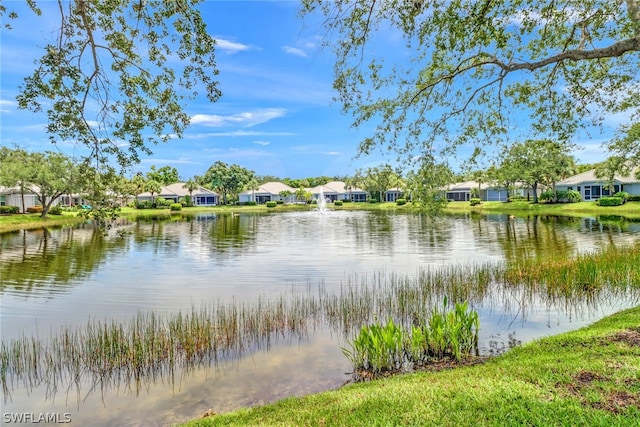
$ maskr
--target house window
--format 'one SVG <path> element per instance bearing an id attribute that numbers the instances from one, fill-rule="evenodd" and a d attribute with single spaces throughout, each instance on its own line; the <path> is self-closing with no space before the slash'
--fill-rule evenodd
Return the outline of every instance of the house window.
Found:
<path id="1" fill-rule="evenodd" d="M 570 186 L 566 189 L 570 191 L 574 189 L 572 188 L 574 187 Z"/>
<path id="2" fill-rule="evenodd" d="M 591 198 L 600 198 L 601 194 L 601 186 L 591 186 Z"/>
<path id="3" fill-rule="evenodd" d="M 5 206 L 6 204 L 6 196 L 4 195 L 0 195 L 0 206 Z"/>

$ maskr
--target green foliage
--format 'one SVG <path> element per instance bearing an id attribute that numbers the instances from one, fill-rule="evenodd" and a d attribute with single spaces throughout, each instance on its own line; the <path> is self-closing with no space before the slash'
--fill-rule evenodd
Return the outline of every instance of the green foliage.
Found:
<path id="1" fill-rule="evenodd" d="M 147 172 L 146 176 L 148 180 L 154 180 L 158 182 L 162 185 L 167 185 L 179 182 L 179 174 L 176 168 L 169 166 L 163 166 L 156 170 L 155 165 L 152 165 L 149 172 Z"/>
<path id="2" fill-rule="evenodd" d="M 476 206 L 481 204 L 481 199 L 477 198 L 471 198 L 470 201 L 470 205 L 472 206 Z"/>
<path id="3" fill-rule="evenodd" d="M 622 199 L 623 199 L 623 203 L 624 203 L 629 200 L 629 193 L 628 193 L 624 191 L 620 191 L 614 194 L 613 193 L 613 197 L 618 197 Z"/>
<path id="4" fill-rule="evenodd" d="M 407 200 L 403 198 L 400 198 L 396 199 L 396 205 L 401 206 L 406 204 L 407 202 Z"/>
<path id="5" fill-rule="evenodd" d="M 598 201 L 598 205 L 601 206 L 619 206 L 623 204 L 623 199 L 619 197 L 601 197 Z"/>
<path id="6" fill-rule="evenodd" d="M 629 201 L 640 202 L 640 195 L 629 195 L 627 199 Z"/>
<path id="7" fill-rule="evenodd" d="M 0 206 L 0 214 L 15 214 L 19 212 L 19 207 L 17 206 Z"/>
<path id="8" fill-rule="evenodd" d="M 540 194 L 539 199 L 546 202 L 550 202 L 555 200 L 555 194 L 553 190 L 552 189 L 548 189 L 546 190 Z M 558 199 L 562 199 L 559 191 L 558 194 Z"/>
<path id="9" fill-rule="evenodd" d="M 156 197 L 155 200 L 155 207 L 158 208 L 167 208 L 171 206 L 172 202 L 171 200 L 168 200 L 162 197 Z"/>
<path id="10" fill-rule="evenodd" d="M 567 190 L 566 195 L 566 200 L 570 203 L 576 203 L 581 201 L 582 197 L 580 192 L 576 190 Z"/>
<path id="11" fill-rule="evenodd" d="M 335 201 L 334 202 L 334 206 L 341 206 L 343 205 L 343 201 L 341 200 L 337 200 Z"/>
<path id="12" fill-rule="evenodd" d="M 281 205 L 279 204 L 284 204 L 284 201 L 282 200 L 276 200 L 276 204 L 277 204 Z"/>
<path id="13" fill-rule="evenodd" d="M 79 1 L 60 3 L 60 7 L 38 8 L 39 1 L 26 2 L 32 10 L 46 22 L 58 23 L 59 28 L 40 42 L 42 56 L 36 60 L 33 73 L 25 78 L 17 98 L 19 108 L 38 113 L 45 109 L 48 117 L 47 131 L 52 142 L 76 141 L 87 146 L 93 159 L 103 162 L 110 156 L 115 157 L 121 166 L 127 167 L 140 160 L 140 154 L 151 154 L 150 146 L 182 135 L 190 120 L 184 109 L 188 99 L 195 99 L 201 92 L 213 103 L 221 94 L 214 79 L 217 74 L 214 52 L 215 43 L 197 7 L 199 0 L 186 0 L 179 3 L 153 0 L 138 2 L 115 0 L 107 2 Z M 3 7 L 0 14 L 6 13 L 16 27 L 22 24 L 16 13 Z M 116 141 L 128 141 L 124 146 Z"/>
<path id="14" fill-rule="evenodd" d="M 206 187 L 210 188 L 222 195 L 222 204 L 228 204 L 230 201 L 237 200 L 239 193 L 251 182 L 255 180 L 255 176 L 254 172 L 236 164 L 230 165 L 220 161 L 216 161 L 205 173 L 200 179 L 201 183 Z"/>
<path id="15" fill-rule="evenodd" d="M 349 348 L 342 348 L 342 352 L 354 366 L 356 373 L 363 370 L 376 376 L 386 371 L 398 370 L 407 364 L 420 365 L 436 360 L 450 359 L 460 361 L 476 353 L 478 344 L 479 318 L 477 312 L 468 310 L 468 303 L 456 304 L 453 310 L 447 312 L 447 299 L 445 298 L 442 310 L 434 310 L 429 319 L 421 324 L 411 326 L 409 330 L 404 329 L 389 319 L 386 325 L 373 324 L 363 327 L 356 338 L 349 344 Z"/>
<path id="16" fill-rule="evenodd" d="M 266 207 L 269 208 L 275 208 L 277 205 L 276 201 L 269 201 L 267 202 L 266 203 Z"/>
<path id="17" fill-rule="evenodd" d="M 173 211 L 181 211 L 182 209 L 182 204 L 178 203 L 171 203 L 170 206 L 170 210 Z"/>
<path id="18" fill-rule="evenodd" d="M 63 210 L 61 205 L 55 205 L 49 209 L 48 213 L 52 215 L 62 215 Z"/>
<path id="19" fill-rule="evenodd" d="M 580 127 L 601 123 L 609 113 L 627 112 L 636 119 L 640 102 L 640 88 L 637 84 L 640 17 L 638 1 L 616 2 L 597 0 L 582 2 L 559 0 L 541 6 L 537 0 L 506 2 L 423 1 L 353 2 L 346 0 L 302 0 L 302 14 L 323 14 L 323 27 L 331 37 L 328 42 L 336 54 L 334 88 L 345 112 L 353 117 L 353 125 L 373 129 L 359 145 L 360 154 L 368 154 L 377 149 L 396 152 L 401 160 L 415 153 L 448 156 L 459 145 L 499 144 L 508 142 L 507 130 L 519 127 L 522 134 L 544 134 L 556 141 L 569 141 Z M 394 34 L 394 56 L 377 47 L 378 43 L 388 43 L 388 34 Z M 530 127 L 524 129 L 518 119 L 523 113 L 529 116 Z M 560 91 L 550 89 L 562 86 Z"/>

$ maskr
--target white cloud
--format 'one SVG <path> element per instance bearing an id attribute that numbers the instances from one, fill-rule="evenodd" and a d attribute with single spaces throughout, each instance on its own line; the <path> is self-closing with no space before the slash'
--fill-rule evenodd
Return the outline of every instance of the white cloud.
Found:
<path id="1" fill-rule="evenodd" d="M 209 127 L 221 127 L 237 125 L 246 127 L 250 127 L 259 124 L 284 116 L 288 110 L 281 108 L 271 108 L 249 112 L 244 112 L 228 115 L 206 114 L 197 114 L 191 117 L 191 124 L 198 124 Z"/>
<path id="2" fill-rule="evenodd" d="M 308 55 L 305 51 L 299 48 L 297 48 L 289 46 L 282 46 L 282 50 L 286 53 L 306 58 Z"/>
<path id="3" fill-rule="evenodd" d="M 9 100 L 0 100 L 0 112 L 7 113 L 15 109 L 16 103 L 15 101 Z"/>
<path id="4" fill-rule="evenodd" d="M 340 156 L 344 154 L 342 152 L 334 151 L 330 151 L 328 152 L 324 152 L 321 154 L 332 156 Z"/>
<path id="5" fill-rule="evenodd" d="M 249 50 L 251 46 L 223 39 L 216 39 L 216 47 L 221 50 L 232 53 Z"/>
<path id="6" fill-rule="evenodd" d="M 270 141 L 268 141 L 256 140 L 258 141 L 254 141 L 251 143 L 263 146 L 266 146 L 270 144 Z"/>

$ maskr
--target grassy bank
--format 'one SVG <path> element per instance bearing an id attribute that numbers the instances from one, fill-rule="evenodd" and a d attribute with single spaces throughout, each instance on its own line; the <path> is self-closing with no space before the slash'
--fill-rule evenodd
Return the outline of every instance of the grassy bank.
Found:
<path id="1" fill-rule="evenodd" d="M 289 398 L 274 404 L 191 421 L 185 426 L 252 425 L 368 425 L 442 425 L 447 426 L 470 425 L 545 425 L 640 426 L 640 306 L 611 316 L 580 330 L 536 341 L 481 364 L 436 372 L 424 372 L 351 385 L 332 391 L 300 398 Z"/>
<path id="2" fill-rule="evenodd" d="M 467 212 L 490 213 L 504 213 L 516 215 L 529 215 L 533 214 L 540 215 L 569 216 L 622 216 L 633 219 L 640 219 L 640 202 L 628 202 L 621 206 L 604 207 L 598 206 L 596 202 L 583 202 L 573 203 L 551 204 L 541 203 L 535 204 L 525 201 L 517 201 L 509 203 L 497 202 L 483 202 L 479 205 L 471 207 L 469 202 L 450 202 L 444 212 L 453 213 Z"/>
<path id="3" fill-rule="evenodd" d="M 41 218 L 39 213 L 29 214 L 0 215 L 0 233 L 25 229 L 35 229 L 49 227 L 71 225 L 80 223 L 84 221 L 84 218 L 78 217 L 76 212 L 66 212 L 61 215 L 50 215 L 46 218 Z"/>

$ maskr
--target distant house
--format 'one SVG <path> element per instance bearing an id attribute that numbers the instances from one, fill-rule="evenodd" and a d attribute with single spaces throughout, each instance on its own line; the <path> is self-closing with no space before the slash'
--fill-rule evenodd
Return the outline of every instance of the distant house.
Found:
<path id="1" fill-rule="evenodd" d="M 24 200 L 24 207 L 23 204 L 23 197 L 19 187 L 8 187 L 0 186 L 0 206 L 17 206 L 22 213 L 28 208 L 36 206 L 42 206 L 42 202 L 40 200 L 38 195 L 30 191 L 25 189 Z M 57 197 L 51 206 L 54 206 L 62 203 L 61 197 Z"/>
<path id="2" fill-rule="evenodd" d="M 384 201 L 387 202 L 395 202 L 396 200 L 404 197 L 404 191 L 399 188 L 395 187 L 387 190 L 384 194 Z"/>
<path id="3" fill-rule="evenodd" d="M 239 195 L 239 200 L 240 204 L 254 201 L 259 204 L 263 204 L 269 201 L 276 201 L 281 200 L 285 202 L 294 201 L 296 189 L 280 182 L 273 181 L 258 185 L 256 188 L 241 192 Z M 284 199 L 279 193 L 287 191 L 291 194 Z"/>
<path id="4" fill-rule="evenodd" d="M 636 178 L 637 169 L 628 176 L 614 175 L 613 184 L 613 192 L 610 191 L 609 185 L 605 179 L 596 177 L 595 169 L 587 171 L 556 182 L 556 190 L 575 190 L 580 193 L 583 201 L 597 200 L 603 196 L 608 196 L 620 191 L 625 191 L 631 194 L 640 194 L 640 179 Z"/>
<path id="5" fill-rule="evenodd" d="M 466 181 L 460 183 L 452 184 L 446 188 L 446 198 L 450 201 L 470 201 L 472 193 L 477 193 L 479 198 L 483 201 L 507 201 L 509 194 L 508 189 L 500 186 L 488 183 L 479 183 L 475 181 Z M 523 197 L 532 197 L 532 190 L 523 184 L 516 184 L 515 195 Z M 538 195 L 544 190 L 540 184 L 538 187 Z"/>
<path id="6" fill-rule="evenodd" d="M 345 183 L 341 181 L 332 181 L 323 185 L 308 189 L 312 194 L 314 199 L 319 199 L 321 190 L 326 200 L 333 202 L 337 200 L 350 200 L 354 202 L 365 202 L 367 199 L 367 192 L 359 188 L 353 186 L 349 186 Z"/>
<path id="7" fill-rule="evenodd" d="M 190 195 L 184 183 L 176 183 L 165 186 L 162 186 L 160 192 L 153 195 L 153 198 L 161 197 L 172 202 L 177 203 L 184 199 L 185 197 Z M 193 206 L 213 206 L 218 205 L 220 196 L 216 193 L 203 187 L 199 187 L 191 193 L 192 201 Z M 150 192 L 146 192 L 138 195 L 138 201 L 152 201 L 152 196 Z"/>

